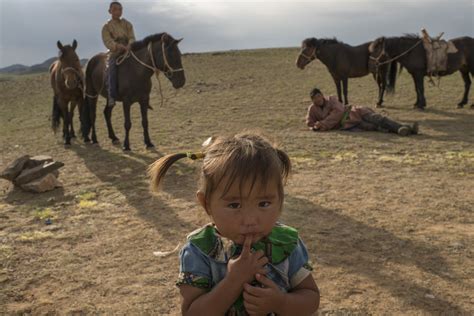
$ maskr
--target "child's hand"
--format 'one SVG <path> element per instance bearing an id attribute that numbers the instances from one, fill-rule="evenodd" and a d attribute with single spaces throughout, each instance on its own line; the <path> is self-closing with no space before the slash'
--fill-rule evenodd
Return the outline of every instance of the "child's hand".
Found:
<path id="1" fill-rule="evenodd" d="M 253 253 L 252 254 L 251 249 L 252 235 L 246 235 L 243 246 L 242 252 L 237 258 L 229 260 L 228 265 L 228 274 L 234 277 L 243 283 L 242 284 L 251 282 L 256 274 L 267 274 L 264 265 L 269 262 L 266 256 L 265 258 L 263 251 L 259 250 Z"/>
<path id="2" fill-rule="evenodd" d="M 244 293 L 243 291 L 244 305 L 247 312 L 251 315 L 266 315 L 272 312 L 277 312 L 280 308 L 277 306 L 283 306 L 280 304 L 284 304 L 285 295 L 273 281 L 258 273 L 256 276 L 257 281 L 261 283 L 265 288 L 256 287 L 252 286 L 248 283 L 244 285 Z"/>

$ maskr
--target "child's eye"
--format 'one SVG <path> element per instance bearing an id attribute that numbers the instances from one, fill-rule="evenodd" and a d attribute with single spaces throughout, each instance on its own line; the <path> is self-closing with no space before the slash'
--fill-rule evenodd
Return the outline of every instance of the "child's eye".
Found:
<path id="1" fill-rule="evenodd" d="M 240 203 L 231 203 L 226 207 L 233 209 L 241 208 L 240 207 Z"/>
<path id="2" fill-rule="evenodd" d="M 271 202 L 267 201 L 263 201 L 259 203 L 259 207 L 269 207 L 271 204 Z"/>

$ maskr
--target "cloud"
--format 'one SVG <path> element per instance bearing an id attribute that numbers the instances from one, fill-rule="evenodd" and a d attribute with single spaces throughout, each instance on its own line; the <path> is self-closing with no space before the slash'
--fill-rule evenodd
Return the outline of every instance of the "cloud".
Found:
<path id="1" fill-rule="evenodd" d="M 416 33 L 425 26 L 431 34 L 445 33 L 446 38 L 473 34 L 473 3 L 469 0 L 450 1 L 436 0 L 407 1 L 360 0 L 356 1 L 342 0 L 305 1 L 297 0 L 241 0 L 237 1 L 211 0 L 194 1 L 174 0 L 146 1 L 123 0 L 124 16 L 133 23 L 137 38 L 165 31 L 178 38 L 185 37 L 180 45 L 182 52 L 195 52 L 266 47 L 298 46 L 305 37 L 336 37 L 350 44 L 357 44 L 371 40 L 382 35 L 393 36 L 405 33 Z M 75 38 L 79 43 L 78 52 L 81 58 L 89 58 L 94 54 L 105 49 L 102 44 L 100 32 L 103 24 L 108 18 L 108 2 L 88 0 L 0 0 L 0 68 L 15 63 L 30 64 L 40 62 L 58 53 L 55 44 L 58 39 L 68 44 Z"/>

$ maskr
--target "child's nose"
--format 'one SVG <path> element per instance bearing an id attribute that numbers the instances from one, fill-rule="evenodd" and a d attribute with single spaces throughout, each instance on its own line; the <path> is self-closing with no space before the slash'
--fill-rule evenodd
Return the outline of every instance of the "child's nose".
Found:
<path id="1" fill-rule="evenodd" d="M 248 212 L 244 212 L 242 220 L 243 227 L 244 226 L 249 228 L 257 225 L 257 217 L 255 216 L 255 212 L 251 211 L 246 211 Z"/>

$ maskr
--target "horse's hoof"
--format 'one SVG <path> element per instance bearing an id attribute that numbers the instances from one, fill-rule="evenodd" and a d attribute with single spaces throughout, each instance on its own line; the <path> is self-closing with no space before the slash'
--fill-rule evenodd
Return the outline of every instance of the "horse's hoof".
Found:
<path id="1" fill-rule="evenodd" d="M 112 140 L 112 144 L 115 145 L 119 145 L 120 144 L 120 140 L 117 138 L 113 139 Z"/>
<path id="2" fill-rule="evenodd" d="M 464 104 L 458 104 L 456 108 L 459 109 L 460 109 L 464 108 Z"/>
<path id="3" fill-rule="evenodd" d="M 150 143 L 148 144 L 146 144 L 146 149 L 154 149 L 155 148 L 154 144 Z"/>
<path id="4" fill-rule="evenodd" d="M 379 104 L 377 103 L 375 107 L 378 108 L 383 108 L 385 107 L 381 104 Z"/>
<path id="5" fill-rule="evenodd" d="M 129 145 L 123 145 L 122 149 L 124 150 L 122 151 L 131 151 L 131 149 Z"/>

